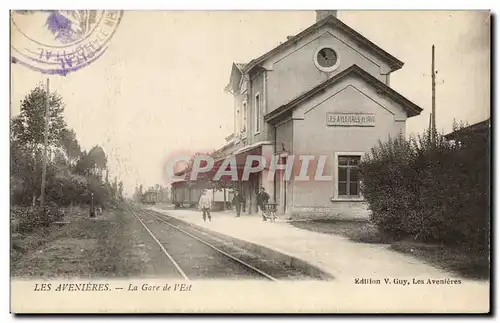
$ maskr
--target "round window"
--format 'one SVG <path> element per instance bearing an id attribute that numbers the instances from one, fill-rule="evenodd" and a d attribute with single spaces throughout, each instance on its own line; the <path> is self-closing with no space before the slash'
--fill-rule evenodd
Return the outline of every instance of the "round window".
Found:
<path id="1" fill-rule="evenodd" d="M 338 59 L 336 52 L 333 49 L 329 48 L 323 48 L 317 52 L 316 59 L 317 64 L 319 68 L 328 69 L 334 68 L 337 63 Z"/>

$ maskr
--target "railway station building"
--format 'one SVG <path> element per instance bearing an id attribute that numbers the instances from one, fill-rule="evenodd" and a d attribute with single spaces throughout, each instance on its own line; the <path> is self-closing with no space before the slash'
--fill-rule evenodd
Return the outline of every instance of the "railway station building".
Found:
<path id="1" fill-rule="evenodd" d="M 316 11 L 316 23 L 296 35 L 292 36 L 275 48 L 247 63 L 233 63 L 226 91 L 234 96 L 234 133 L 226 139 L 228 143 L 217 152 L 220 158 L 230 155 L 235 156 L 239 167 L 245 163 L 246 156 L 251 155 L 273 156 L 286 162 L 287 158 L 303 155 L 316 156 L 327 156 L 322 173 L 332 180 L 297 180 L 293 177 L 288 179 L 278 171 L 272 180 L 268 180 L 268 167 L 246 181 L 237 182 L 238 188 L 246 199 L 246 214 L 257 214 L 256 195 L 260 186 L 264 187 L 278 207 L 279 214 L 284 214 L 290 217 L 308 217 L 329 216 L 339 218 L 367 218 L 369 212 L 361 194 L 357 168 L 362 156 L 381 141 L 405 132 L 406 119 L 419 115 L 422 109 L 390 87 L 390 75 L 403 67 L 403 63 L 345 24 L 336 17 L 336 11 Z"/>

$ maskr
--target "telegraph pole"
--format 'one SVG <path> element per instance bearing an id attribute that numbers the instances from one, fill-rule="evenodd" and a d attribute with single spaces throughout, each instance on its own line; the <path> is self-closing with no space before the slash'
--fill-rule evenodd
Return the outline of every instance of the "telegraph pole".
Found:
<path id="1" fill-rule="evenodd" d="M 435 98 L 435 51 L 435 47 L 436 46 L 432 45 L 432 93 L 432 115 L 431 113 L 432 119 L 432 130 L 433 136 L 435 135 L 436 131 L 436 114 L 435 107 L 436 109 Z"/>
<path id="2" fill-rule="evenodd" d="M 42 174 L 41 190 L 40 201 L 40 205 L 43 209 L 44 206 L 45 194 L 46 179 L 47 165 L 48 145 L 49 125 L 49 115 L 50 95 L 49 82 L 49 78 L 47 78 L 46 90 L 45 107 L 45 118 L 44 141 L 43 163 Z"/>

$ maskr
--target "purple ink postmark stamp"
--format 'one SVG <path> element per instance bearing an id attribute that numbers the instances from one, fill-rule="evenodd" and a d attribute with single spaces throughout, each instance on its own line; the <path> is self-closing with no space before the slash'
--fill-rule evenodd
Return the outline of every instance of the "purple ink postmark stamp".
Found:
<path id="1" fill-rule="evenodd" d="M 66 75 L 91 64 L 104 54 L 110 41 L 119 25 L 124 12 L 120 10 L 13 10 L 11 14 L 11 55 L 14 62 L 22 64 L 34 70 L 47 74 L 53 74 Z"/>

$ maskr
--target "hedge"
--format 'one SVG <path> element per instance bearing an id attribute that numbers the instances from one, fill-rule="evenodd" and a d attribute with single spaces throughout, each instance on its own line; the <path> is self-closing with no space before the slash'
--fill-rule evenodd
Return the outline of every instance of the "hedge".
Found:
<path id="1" fill-rule="evenodd" d="M 397 239 L 412 238 L 418 241 L 433 242 L 483 249 L 488 247 L 489 223 L 489 192 L 490 150 L 489 133 L 475 133 L 463 126 L 454 125 L 454 130 L 460 130 L 453 141 L 447 140 L 441 135 L 428 132 L 406 139 L 402 136 L 390 139 L 386 142 L 381 142 L 364 157 L 360 165 L 360 176 L 362 180 L 362 192 L 372 212 L 371 219 L 381 231 Z"/>

